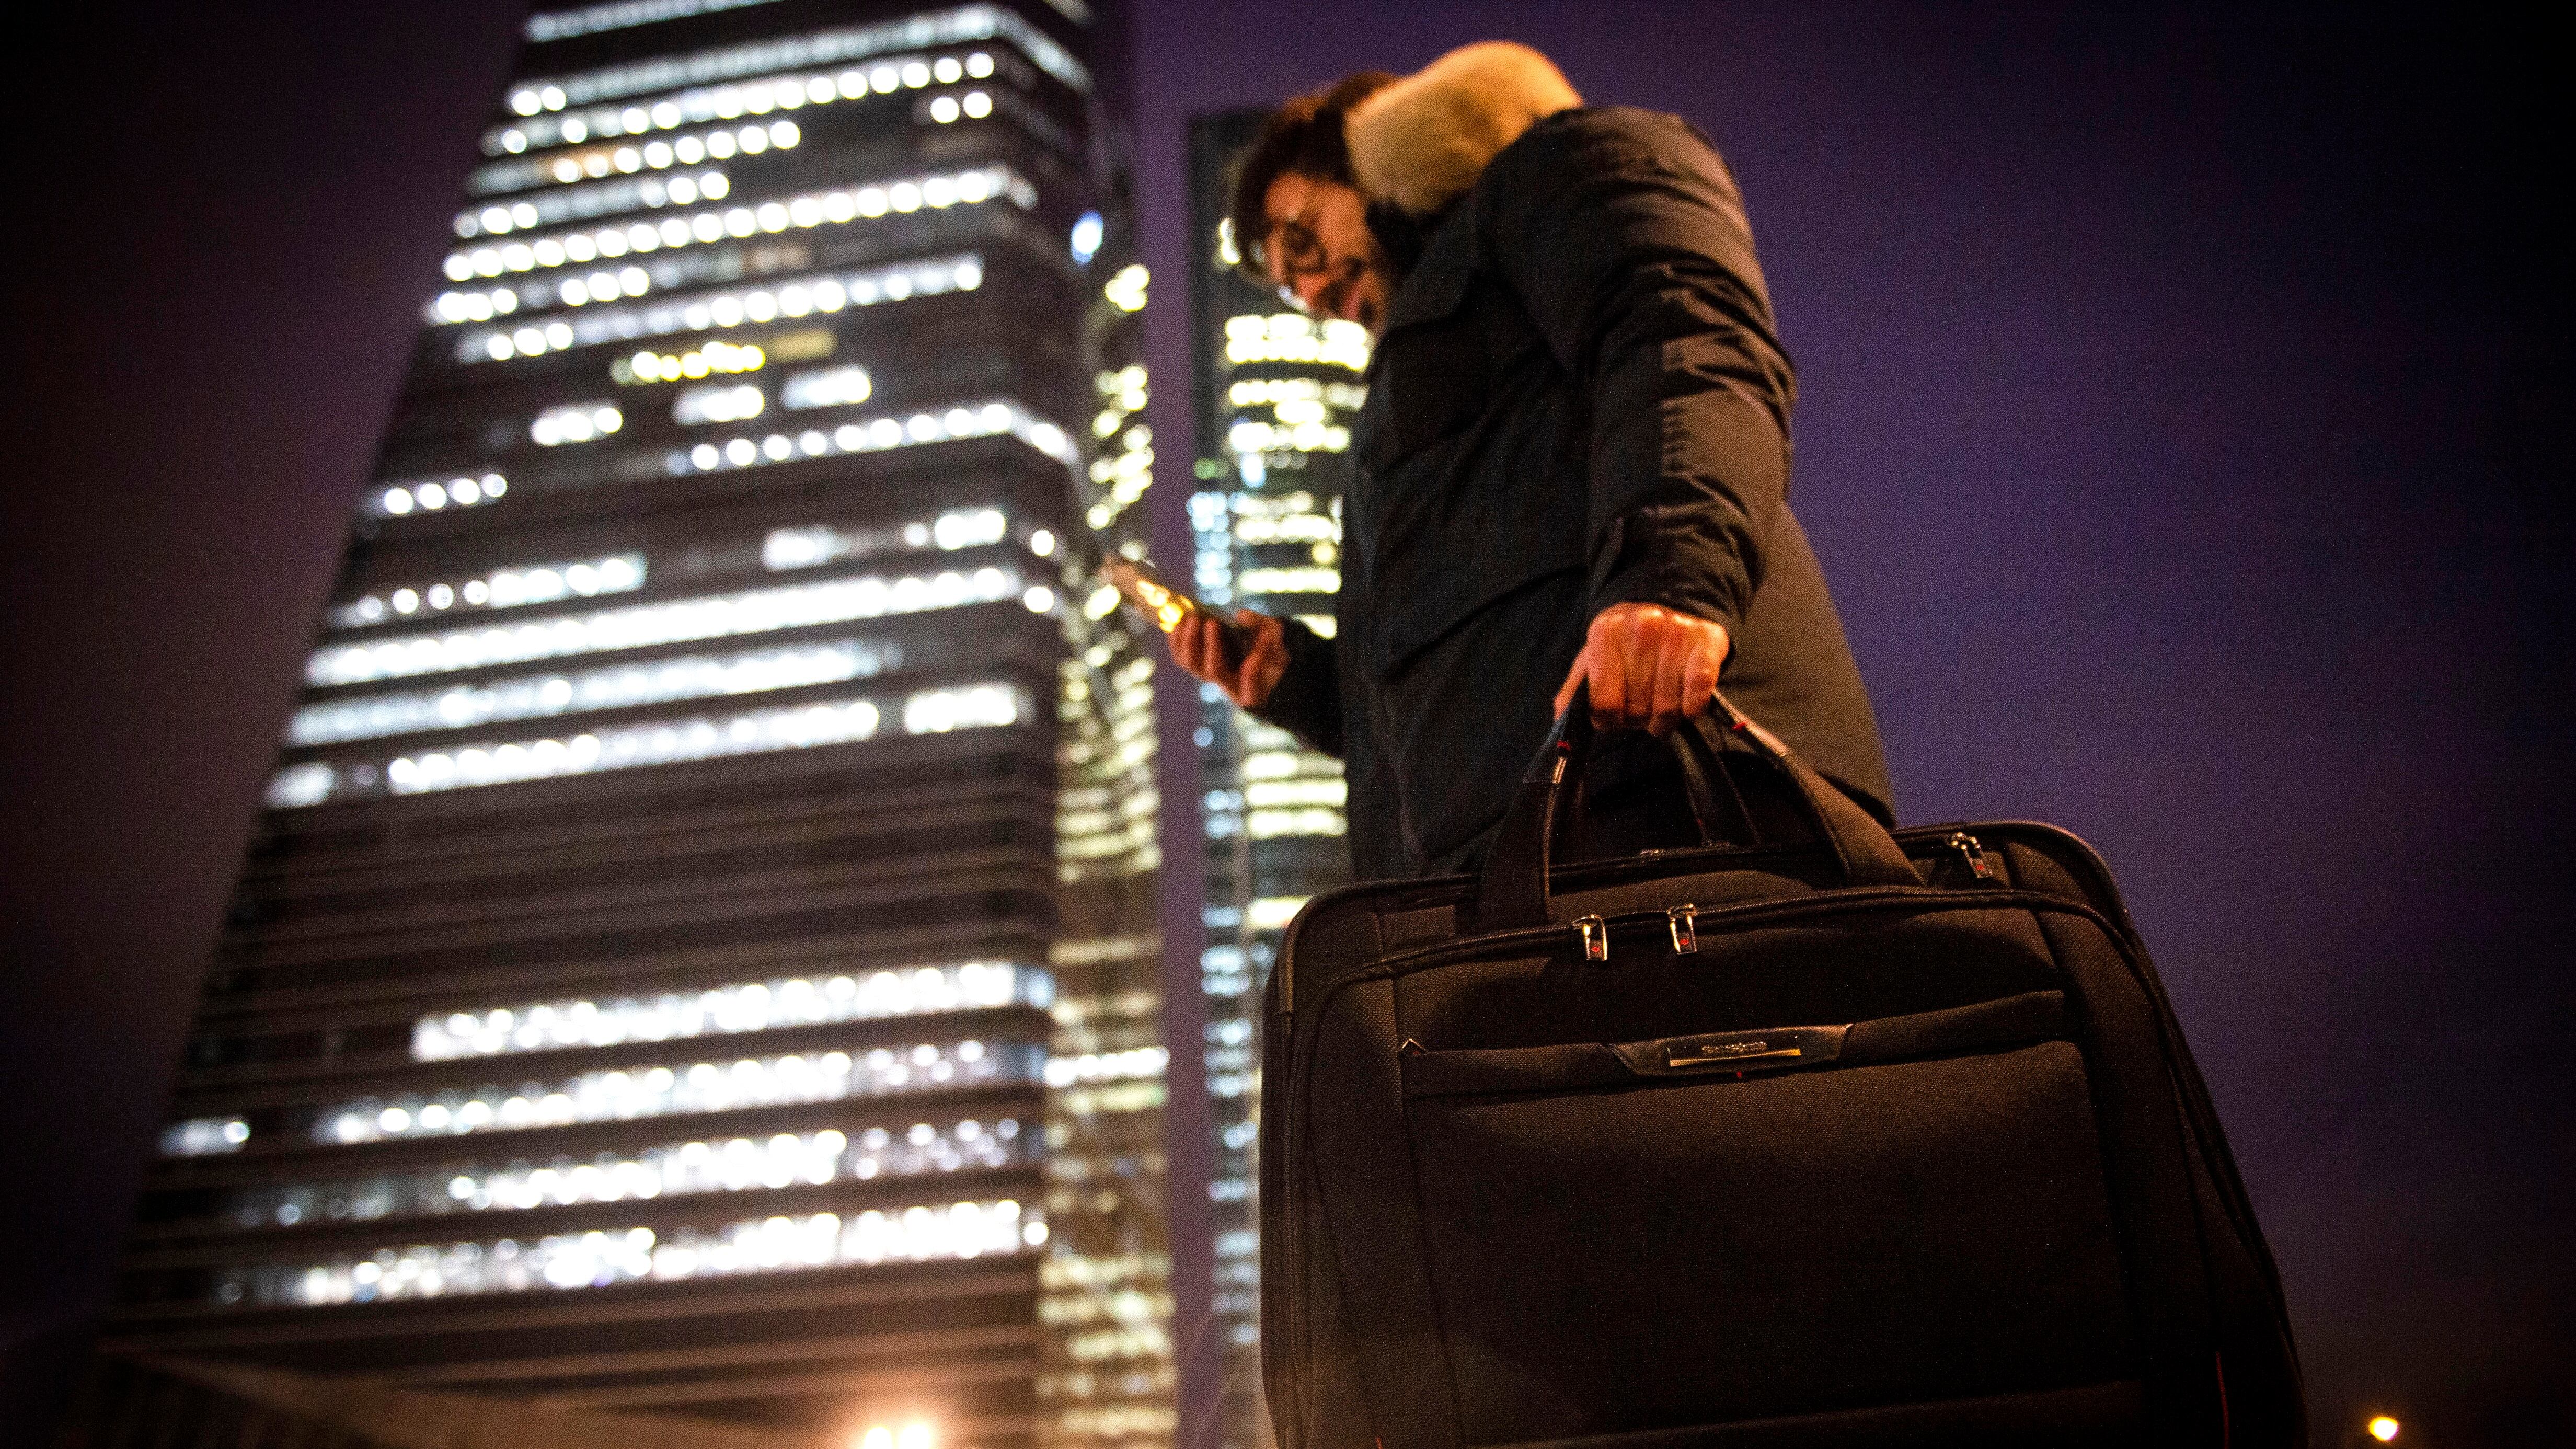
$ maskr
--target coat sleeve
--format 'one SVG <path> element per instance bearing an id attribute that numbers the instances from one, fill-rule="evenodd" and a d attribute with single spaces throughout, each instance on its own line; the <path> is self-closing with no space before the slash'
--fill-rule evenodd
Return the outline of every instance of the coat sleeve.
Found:
<path id="1" fill-rule="evenodd" d="M 1248 712 L 1265 722 L 1288 730 L 1312 749 L 1339 758 L 1345 751 L 1337 643 L 1322 637 L 1294 618 L 1281 620 L 1288 657 L 1287 667 L 1263 705 Z"/>
<path id="2" fill-rule="evenodd" d="M 1765 570 L 1763 526 L 1776 515 L 1787 486 L 1793 372 L 1774 335 L 1771 311 L 1737 188 L 1720 158 L 1686 121 L 1640 110 L 1571 111 L 1546 120 L 1495 158 L 1473 195 L 1485 264 L 1515 292 L 1561 368 L 1581 385 L 1590 404 L 1588 554 L 1594 611 L 1619 602 L 1653 602 L 1721 622 L 1735 633 Z"/>

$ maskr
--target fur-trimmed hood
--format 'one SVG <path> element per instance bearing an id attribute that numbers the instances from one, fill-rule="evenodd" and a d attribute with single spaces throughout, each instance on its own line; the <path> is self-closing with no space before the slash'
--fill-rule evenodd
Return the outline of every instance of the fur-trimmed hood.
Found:
<path id="1" fill-rule="evenodd" d="M 1534 49 L 1511 42 L 1489 41 L 1454 49 L 1417 73 L 1386 86 L 1350 110 L 1345 130 L 1355 174 L 1364 193 L 1419 218 L 1439 211 L 1471 187 L 1488 162 L 1541 118 L 1583 103 L 1553 63 Z"/>

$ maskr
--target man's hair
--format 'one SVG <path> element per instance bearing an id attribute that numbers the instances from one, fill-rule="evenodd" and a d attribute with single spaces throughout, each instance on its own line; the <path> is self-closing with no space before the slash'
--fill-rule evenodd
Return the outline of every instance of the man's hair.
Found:
<path id="1" fill-rule="evenodd" d="M 1265 204 L 1270 187 L 1280 176 L 1291 173 L 1356 187 L 1344 126 L 1347 111 L 1397 78 L 1387 72 L 1367 71 L 1347 77 L 1326 89 L 1290 99 L 1273 112 L 1236 164 L 1228 218 L 1243 267 L 1268 285 L 1260 250 L 1271 225 Z"/>

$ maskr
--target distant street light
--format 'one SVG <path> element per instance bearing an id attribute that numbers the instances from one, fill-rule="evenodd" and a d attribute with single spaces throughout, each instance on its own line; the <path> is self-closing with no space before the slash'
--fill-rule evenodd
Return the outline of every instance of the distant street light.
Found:
<path id="1" fill-rule="evenodd" d="M 2391 1443 L 2397 1440 L 2403 1428 L 2398 1420 L 2385 1414 L 2370 1418 L 2365 1427 L 2370 1436 L 2381 1443 Z"/>

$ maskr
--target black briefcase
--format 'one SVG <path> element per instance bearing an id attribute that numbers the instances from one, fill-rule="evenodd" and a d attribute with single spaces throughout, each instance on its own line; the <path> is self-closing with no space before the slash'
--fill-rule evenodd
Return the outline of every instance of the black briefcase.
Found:
<path id="1" fill-rule="evenodd" d="M 1266 994 L 1261 1142 L 1261 1350 L 1268 1405 L 1283 1449 L 1416 1449 L 1535 1444 L 1634 1449 L 1692 1446 L 2297 1445 L 2306 1442 L 2298 1372 L 2276 1274 L 2195 1065 L 2104 865 L 2083 842 L 2044 824 L 1999 823 L 1888 832 L 1756 726 L 1720 708 L 1794 783 L 1818 829 L 1811 844 L 1668 851 L 1550 870 L 1549 843 L 1589 748 L 1580 700 L 1536 760 L 1480 876 L 1356 885 L 1314 899 L 1289 927 Z"/>

